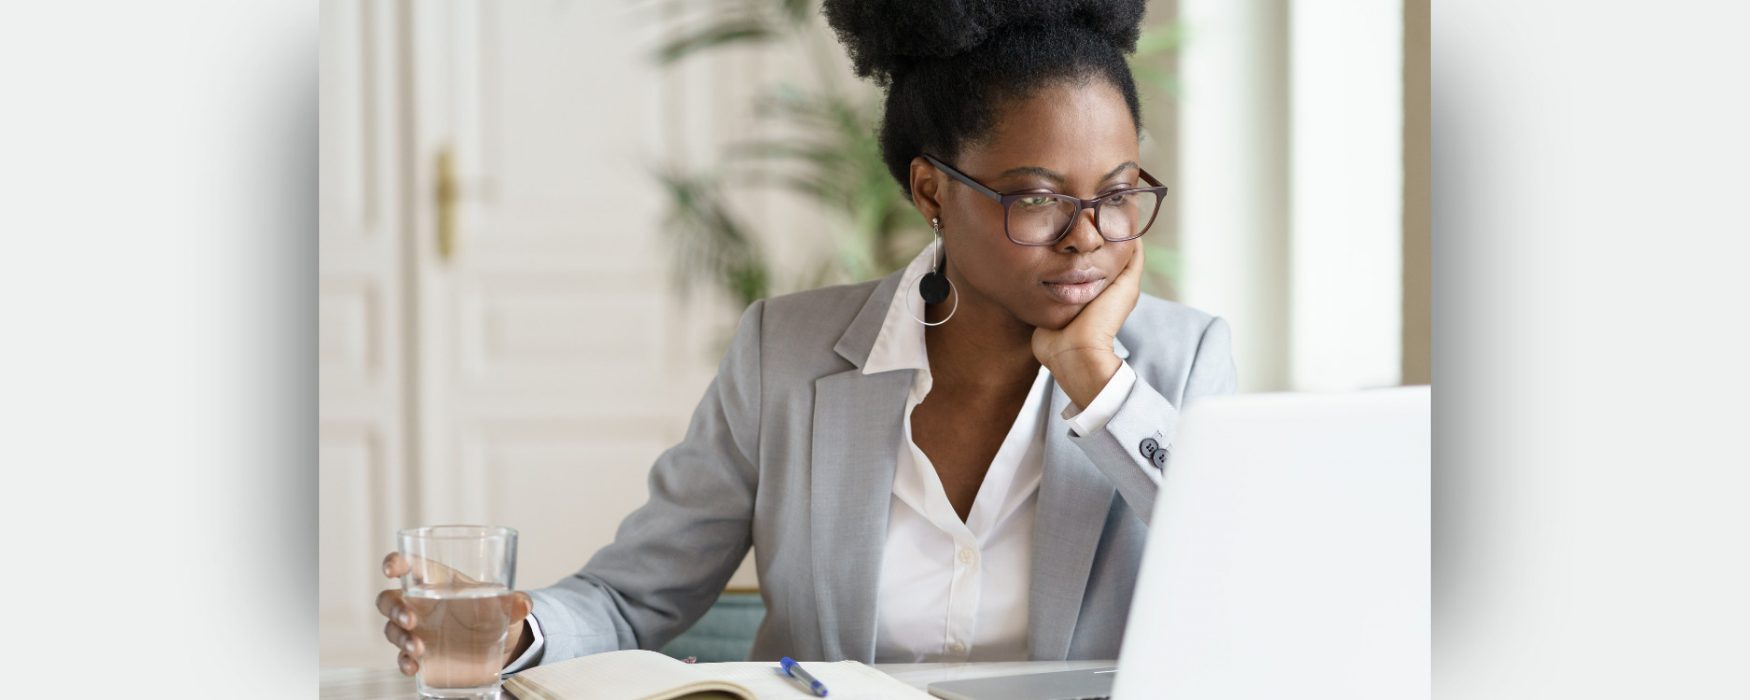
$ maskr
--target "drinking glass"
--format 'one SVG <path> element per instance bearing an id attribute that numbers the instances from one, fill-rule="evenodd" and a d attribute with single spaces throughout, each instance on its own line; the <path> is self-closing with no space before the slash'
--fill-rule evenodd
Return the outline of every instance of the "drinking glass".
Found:
<path id="1" fill-rule="evenodd" d="M 410 566 L 402 581 L 405 601 L 418 618 L 412 633 L 424 646 L 415 683 L 420 697 L 447 700 L 481 700 L 500 697 L 500 678 L 513 603 L 517 532 L 507 527 L 464 525 L 441 525 L 398 530 L 398 549 Z"/>

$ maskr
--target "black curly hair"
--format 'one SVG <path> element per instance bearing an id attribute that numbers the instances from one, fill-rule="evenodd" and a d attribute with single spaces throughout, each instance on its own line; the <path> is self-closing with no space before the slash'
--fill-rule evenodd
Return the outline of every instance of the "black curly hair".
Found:
<path id="1" fill-rule="evenodd" d="M 1121 91 L 1140 134 L 1140 105 L 1135 83 L 1123 55 L 1134 52 L 1144 11 L 1144 0 L 823 0 L 823 14 L 850 54 L 856 74 L 886 88 L 885 109 L 879 137 L 884 162 L 909 198 L 911 159 L 925 152 L 952 161 L 964 146 L 987 138 L 1003 102 L 1024 98 L 1041 88 L 1065 82 L 1083 84 L 1100 77 Z"/>

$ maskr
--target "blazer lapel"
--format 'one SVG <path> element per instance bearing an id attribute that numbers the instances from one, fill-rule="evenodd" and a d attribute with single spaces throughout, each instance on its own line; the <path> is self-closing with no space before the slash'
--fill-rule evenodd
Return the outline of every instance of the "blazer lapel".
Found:
<path id="1" fill-rule="evenodd" d="M 873 662 L 876 628 L 876 596 L 886 532 L 905 403 L 915 371 L 896 371 L 867 375 L 861 373 L 898 283 L 898 272 L 880 283 L 834 348 L 855 367 L 816 380 L 811 451 L 810 521 L 815 595 L 824 659 Z"/>
<path id="2" fill-rule="evenodd" d="M 1031 659 L 1040 660 L 1066 659 L 1095 555 L 1117 489 L 1070 440 L 1067 426 L 1055 420 L 1070 402 L 1061 388 L 1053 381 L 1044 461 L 1033 534 L 1032 573 L 1029 613 L 1029 643 Z M 1121 359 L 1129 354 L 1120 343 L 1114 348 Z"/>
<path id="3" fill-rule="evenodd" d="M 896 447 L 901 441 L 904 402 L 911 386 L 913 371 L 895 371 L 866 376 L 854 369 L 817 380 L 812 451 L 811 518 L 815 588 L 825 660 L 847 659 L 873 662 L 876 625 L 876 597 L 896 465 Z"/>

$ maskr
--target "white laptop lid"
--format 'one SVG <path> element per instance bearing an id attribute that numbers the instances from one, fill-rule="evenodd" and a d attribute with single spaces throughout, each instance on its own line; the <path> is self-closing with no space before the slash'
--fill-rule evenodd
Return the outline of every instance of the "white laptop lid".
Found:
<path id="1" fill-rule="evenodd" d="M 1114 699 L 1410 699 L 1430 696 L 1430 392 L 1427 386 L 1331 395 L 1250 395 L 1207 399 L 1188 408 L 1156 503 L 1147 549 L 1122 649 Z"/>

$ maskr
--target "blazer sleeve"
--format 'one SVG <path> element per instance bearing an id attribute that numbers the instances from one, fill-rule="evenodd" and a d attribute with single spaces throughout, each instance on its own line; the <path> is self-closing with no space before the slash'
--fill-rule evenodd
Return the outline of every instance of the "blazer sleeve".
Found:
<path id="1" fill-rule="evenodd" d="M 764 301 L 757 301 L 746 310 L 715 378 L 695 410 L 683 440 L 660 455 L 649 472 L 647 501 L 622 521 L 612 543 L 596 553 L 580 571 L 547 588 L 529 591 L 545 643 L 539 663 L 545 664 L 593 653 L 635 648 L 657 649 L 691 625 L 709 608 L 749 550 L 756 483 L 760 405 L 760 332 Z"/>
<path id="2" fill-rule="evenodd" d="M 1152 516 L 1159 477 L 1167 467 L 1178 425 L 1180 408 L 1204 396 L 1233 393 L 1237 387 L 1236 369 L 1232 354 L 1230 326 L 1220 317 L 1214 317 L 1204 328 L 1195 350 L 1177 402 L 1168 399 L 1139 371 L 1131 391 L 1102 429 L 1081 437 L 1070 431 L 1070 438 L 1115 485 L 1121 496 L 1146 525 Z"/>

